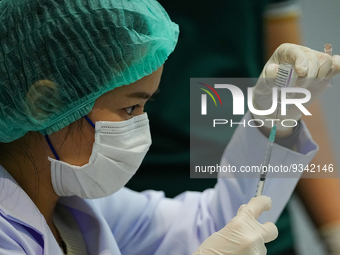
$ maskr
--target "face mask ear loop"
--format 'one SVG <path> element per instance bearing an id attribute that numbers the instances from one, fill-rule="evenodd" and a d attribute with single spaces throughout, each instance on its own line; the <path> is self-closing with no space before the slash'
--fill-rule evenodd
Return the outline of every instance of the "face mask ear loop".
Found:
<path id="1" fill-rule="evenodd" d="M 56 159 L 56 160 L 60 160 L 60 159 L 55 150 L 48 136 L 49 135 L 46 135 L 44 136 L 50 148 Z M 95 128 L 95 124 L 86 116 L 88 115 L 85 115 L 84 118 L 88 121 L 91 126 Z"/>
<path id="2" fill-rule="evenodd" d="M 59 157 L 56 152 L 48 136 L 49 135 L 45 135 L 45 138 L 50 148 L 56 159 L 56 160 L 60 160 Z"/>
<path id="3" fill-rule="evenodd" d="M 87 115 L 84 116 L 84 117 L 93 128 L 95 128 L 95 124 L 89 119 Z"/>

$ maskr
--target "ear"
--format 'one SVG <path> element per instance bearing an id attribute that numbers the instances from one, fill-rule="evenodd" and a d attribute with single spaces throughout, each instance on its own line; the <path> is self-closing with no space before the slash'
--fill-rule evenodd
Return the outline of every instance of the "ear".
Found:
<path id="1" fill-rule="evenodd" d="M 49 80 L 40 80 L 31 85 L 26 95 L 26 100 L 30 114 L 34 119 L 39 120 L 45 119 L 47 117 L 58 110 L 62 106 L 62 102 L 59 99 L 59 94 L 57 86 L 55 83 Z"/>

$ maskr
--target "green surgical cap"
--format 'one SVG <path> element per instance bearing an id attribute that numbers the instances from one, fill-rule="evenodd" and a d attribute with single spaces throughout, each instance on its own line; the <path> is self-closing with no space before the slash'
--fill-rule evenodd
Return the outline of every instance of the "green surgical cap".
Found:
<path id="1" fill-rule="evenodd" d="M 172 22 L 166 12 L 157 1 L 153 0 L 1 0 L 0 5 L 0 142 L 11 142 L 21 137 L 29 131 L 39 131 L 45 135 L 55 132 L 86 115 L 91 111 L 96 99 L 103 94 L 117 87 L 130 84 L 155 71 L 163 64 L 175 47 L 178 37 L 178 26 Z"/>

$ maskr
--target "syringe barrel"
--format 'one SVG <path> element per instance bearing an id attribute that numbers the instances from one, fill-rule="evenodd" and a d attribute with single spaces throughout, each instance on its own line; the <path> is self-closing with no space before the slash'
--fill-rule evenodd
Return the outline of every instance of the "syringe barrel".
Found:
<path id="1" fill-rule="evenodd" d="M 273 142 L 269 141 L 268 142 L 266 148 L 266 149 L 264 157 L 263 164 L 261 165 L 265 165 L 269 163 L 269 161 L 273 145 Z"/>

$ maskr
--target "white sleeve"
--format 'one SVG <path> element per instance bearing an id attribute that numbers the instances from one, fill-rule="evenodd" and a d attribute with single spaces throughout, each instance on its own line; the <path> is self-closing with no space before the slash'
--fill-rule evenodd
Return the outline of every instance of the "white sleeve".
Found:
<path id="1" fill-rule="evenodd" d="M 262 214 L 258 220 L 263 223 L 267 221 L 276 222 L 289 199 L 302 173 L 298 171 L 294 173 L 292 169 L 299 164 L 306 165 L 312 160 L 318 150 L 318 146 L 313 140 L 304 122 L 301 122 L 302 126 L 297 142 L 297 152 L 291 150 L 276 144 L 275 143 L 272 151 L 270 164 L 277 166 L 286 166 L 291 172 L 283 174 L 280 170 L 276 173 L 268 173 L 264 189 L 263 194 L 272 198 L 272 209 Z M 211 202 L 211 207 L 220 208 L 213 211 L 213 217 L 216 218 L 224 217 L 226 222 L 230 221 L 230 216 L 235 216 L 239 206 L 248 202 L 255 194 L 259 178 L 259 173 L 235 173 L 235 176 L 241 176 L 246 178 L 223 178 L 230 175 L 222 173 L 219 176 L 218 184 L 215 188 L 216 192 Z M 236 166 L 237 171 L 247 166 L 260 166 L 263 159 L 266 146 L 268 142 L 268 138 L 261 133 L 258 128 L 246 126 L 239 126 L 236 130 L 221 159 L 221 166 Z M 243 119 L 247 122 L 251 119 L 251 115 L 248 111 Z M 224 213 L 228 210 L 228 215 Z M 223 222 L 219 227 L 223 227 Z"/>
<path id="2" fill-rule="evenodd" d="M 172 255 L 191 255 L 206 238 L 226 225 L 235 215 L 240 205 L 246 203 L 254 196 L 258 178 L 219 178 L 218 182 L 214 189 L 209 189 L 202 192 L 185 192 L 173 199 L 164 198 L 164 192 L 148 191 L 140 193 L 129 190 L 125 188 L 110 197 L 97 200 L 96 204 L 113 233 L 122 253 L 132 255 L 137 254 Z M 244 165 L 259 165 L 263 155 L 259 148 L 265 148 L 268 139 L 256 128 L 239 126 L 223 155 L 222 164 L 231 164 L 237 167 Z M 299 136 L 299 152 L 295 152 L 274 144 L 272 158 L 277 164 L 308 163 L 317 151 L 317 146 L 311 137 L 304 124 Z M 277 179 L 269 178 L 266 183 L 264 193 L 273 199 L 273 207 L 269 213 L 263 215 L 262 221 L 275 221 L 286 204 L 299 178 L 289 179 Z M 246 113 L 244 119 L 250 118 L 250 114 Z"/>

